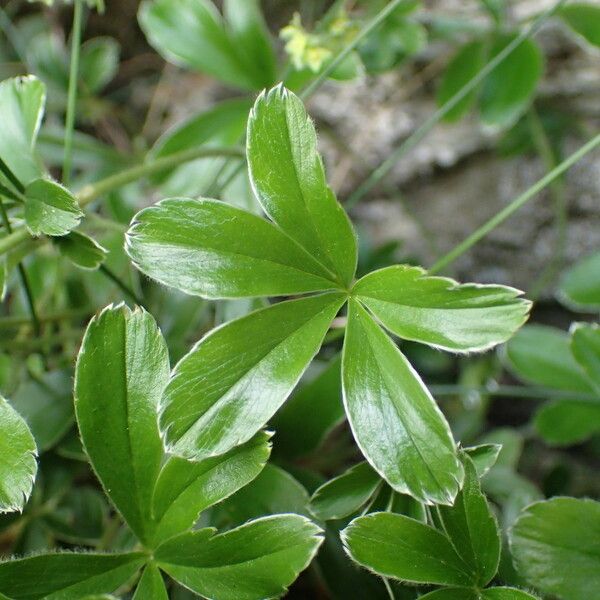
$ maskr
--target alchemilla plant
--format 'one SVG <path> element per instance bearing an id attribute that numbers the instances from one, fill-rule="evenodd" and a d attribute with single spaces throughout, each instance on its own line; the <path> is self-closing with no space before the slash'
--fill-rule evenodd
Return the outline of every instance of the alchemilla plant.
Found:
<path id="1" fill-rule="evenodd" d="M 162 133 L 148 149 L 145 137 L 160 108 L 162 79 L 144 122 L 125 144 L 127 121 L 108 87 L 119 68 L 118 44 L 107 37 L 80 42 L 87 10 L 105 8 L 98 0 L 75 0 L 69 44 L 40 17 L 19 18 L 18 6 L 0 10 L 0 25 L 9 35 L 0 52 L 27 69 L 0 82 L 0 290 L 4 304 L 0 332 L 14 332 L 0 347 L 0 597 L 11 600 L 154 599 L 265 600 L 278 597 L 386 600 L 590 600 L 600 594 L 600 508 L 593 473 L 600 423 L 600 260 L 597 252 L 562 270 L 563 173 L 600 144 L 599 134 L 562 162 L 558 160 L 565 131 L 535 104 L 545 58 L 533 35 L 549 19 L 563 23 L 583 47 L 600 45 L 600 9 L 590 4 L 561 2 L 523 24 L 509 18 L 504 2 L 481 2 L 489 29 L 466 28 L 436 87 L 439 109 L 342 203 L 329 183 L 306 101 L 328 78 L 342 82 L 403 67 L 443 30 L 412 1 L 337 2 L 318 18 L 300 12 L 273 38 L 257 0 L 145 0 L 137 18 L 148 41 L 165 60 L 214 78 L 238 94 Z M 477 105 L 483 123 L 504 133 L 501 144 L 532 152 L 522 128 L 530 125 L 534 148 L 545 161 L 548 173 L 428 269 L 391 247 L 375 248 L 347 212 L 440 120 L 456 120 Z M 460 283 L 439 273 L 548 185 L 556 199 L 558 252 L 528 294 L 504 285 Z M 556 279 L 556 296 L 573 323 L 568 331 L 528 321 L 537 289 Z M 491 427 L 495 396 L 541 399 L 522 427 Z M 58 16 L 66 11 L 48 0 L 44 10 Z M 531 465 L 545 476 L 524 477 Z"/>

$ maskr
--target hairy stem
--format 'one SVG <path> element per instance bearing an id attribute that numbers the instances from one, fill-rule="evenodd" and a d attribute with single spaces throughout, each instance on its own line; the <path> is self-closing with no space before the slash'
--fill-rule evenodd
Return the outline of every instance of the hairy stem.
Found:
<path id="1" fill-rule="evenodd" d="M 111 270 L 103 264 L 99 267 L 99 271 L 111 281 L 128 297 L 136 304 L 142 308 L 146 309 L 143 300 L 137 296 L 133 290 L 118 276 Z"/>
<path id="2" fill-rule="evenodd" d="M 449 252 L 439 259 L 435 263 L 429 270 L 430 274 L 438 273 L 466 252 L 497 227 L 505 221 L 541 191 L 557 179 L 584 156 L 600 145 L 600 134 L 598 134 L 568 158 L 561 163 L 522 194 L 516 198 Z"/>
<path id="3" fill-rule="evenodd" d="M 63 169 L 62 178 L 64 185 L 68 187 L 70 182 L 72 169 L 72 154 L 73 138 L 76 114 L 77 95 L 79 72 L 79 67 L 80 51 L 82 28 L 83 4 L 83 0 L 74 0 L 74 6 L 73 23 L 71 35 L 71 45 L 70 68 L 67 106 L 65 127 Z"/>

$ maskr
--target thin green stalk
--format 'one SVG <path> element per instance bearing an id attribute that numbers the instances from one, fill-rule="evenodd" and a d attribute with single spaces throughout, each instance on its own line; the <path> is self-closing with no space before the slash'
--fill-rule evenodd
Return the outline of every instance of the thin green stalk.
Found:
<path id="1" fill-rule="evenodd" d="M 42 323 L 51 323 L 74 319 L 79 319 L 94 313 L 93 307 L 88 309 L 71 310 L 43 315 L 38 315 L 38 320 Z M 5 317 L 0 318 L 0 330 L 13 329 L 17 329 L 30 323 L 32 319 L 16 316 Z"/>
<path id="2" fill-rule="evenodd" d="M 555 230 L 556 240 L 553 254 L 548 263 L 533 283 L 528 294 L 529 298 L 536 299 L 547 285 L 551 283 L 560 270 L 563 262 L 565 253 L 568 222 L 564 182 L 563 178 L 559 178 L 549 186 L 554 205 L 555 217 Z M 534 144 L 545 165 L 547 171 L 551 171 L 558 163 L 557 158 L 549 140 L 543 124 L 536 110 L 533 106 L 528 113 L 528 121 Z"/>
<path id="3" fill-rule="evenodd" d="M 63 173 L 62 177 L 64 185 L 68 187 L 70 182 L 72 169 L 72 151 L 74 130 L 76 114 L 80 51 L 82 30 L 83 4 L 83 0 L 74 0 L 74 7 L 73 22 L 71 36 L 71 49 L 67 109 L 66 113 L 64 146 Z"/>
<path id="4" fill-rule="evenodd" d="M 348 45 L 339 52 L 336 56 L 310 84 L 300 93 L 300 97 L 305 100 L 311 96 L 324 82 L 335 69 L 341 64 L 369 34 L 375 30 L 389 15 L 407 0 L 394 0 L 388 4 L 366 25 Z"/>
<path id="5" fill-rule="evenodd" d="M 0 170 L 6 177 L 18 192 L 22 195 L 25 191 L 25 188 L 18 178 L 16 176 L 2 158 L 0 158 Z"/>
<path id="6" fill-rule="evenodd" d="M 428 385 L 428 387 L 434 396 L 450 396 L 475 392 L 497 397 L 508 397 L 528 399 L 532 399 L 575 400 L 587 402 L 597 402 L 597 397 L 593 394 L 563 391 L 551 388 L 532 386 L 501 385 L 497 386 L 469 386 L 457 384 Z"/>
<path id="7" fill-rule="evenodd" d="M 437 123 L 441 120 L 469 94 L 478 87 L 491 72 L 495 69 L 517 48 L 527 39 L 537 32 L 543 24 L 566 0 L 559 0 L 556 4 L 539 15 L 529 26 L 525 27 L 521 33 L 488 63 L 467 83 L 432 115 L 394 151 L 390 155 L 380 166 L 376 168 L 366 180 L 350 195 L 345 204 L 347 208 L 351 208 L 378 184 L 381 179 L 385 177 L 398 162 L 402 158 L 424 139 Z"/>
<path id="8" fill-rule="evenodd" d="M 36 335 L 39 336 L 41 329 L 40 322 L 37 313 L 31 287 L 24 265 L 20 262 L 17 266 L 17 268 L 22 287 L 28 304 L 31 317 L 31 321 Z M 8 215 L 5 209 L 2 197 L 0 197 L 0 210 L 1 216 L 4 226 L 9 234 L 12 233 L 12 229 Z"/>
<path id="9" fill-rule="evenodd" d="M 105 265 L 104 264 L 99 267 L 99 271 L 110 280 L 127 296 L 136 304 L 142 308 L 146 308 L 142 299 L 138 297 L 135 293 L 124 281 Z"/>
<path id="10" fill-rule="evenodd" d="M 600 133 L 583 146 L 523 193 L 512 201 L 506 207 L 491 218 L 452 250 L 438 260 L 429 270 L 430 274 L 438 273 L 467 251 L 516 212 L 530 200 L 550 184 L 557 179 L 584 156 L 600 145 Z"/>
<path id="11" fill-rule="evenodd" d="M 395 600 L 395 596 L 390 584 L 387 578 L 383 577 L 381 578 L 388 594 L 390 600 Z"/>

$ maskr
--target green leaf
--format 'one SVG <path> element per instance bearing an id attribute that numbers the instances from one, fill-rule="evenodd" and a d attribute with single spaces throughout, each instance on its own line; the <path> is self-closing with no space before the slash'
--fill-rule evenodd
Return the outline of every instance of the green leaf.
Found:
<path id="1" fill-rule="evenodd" d="M 275 226 L 262 218 L 219 201 L 210 200 L 168 199 L 137 214 L 127 235 L 126 249 L 137 268 L 153 279 L 187 293 L 209 298 L 229 298 L 286 295 L 331 289 L 337 287 L 328 274 L 314 259 Z"/>
<path id="2" fill-rule="evenodd" d="M 505 587 L 493 587 L 482 591 L 482 600 L 537 600 L 537 597 L 520 589 Z"/>
<path id="3" fill-rule="evenodd" d="M 457 352 L 484 351 L 508 339 L 526 320 L 531 306 L 531 302 L 519 298 L 520 292 L 511 287 L 471 284 L 460 285 L 451 279 L 439 277 L 429 277 L 422 268 L 403 265 L 397 265 L 370 273 L 355 284 L 353 294 L 391 331 L 402 338 L 420 342 L 442 349 Z"/>
<path id="4" fill-rule="evenodd" d="M 596 324 L 575 323 L 571 329 L 571 349 L 573 356 L 596 390 L 600 395 L 600 326 Z"/>
<path id="5" fill-rule="evenodd" d="M 27 185 L 25 192 L 25 221 L 31 234 L 37 236 L 44 234 L 52 236 L 62 236 L 78 226 L 83 214 L 75 197 L 65 188 L 56 182 L 45 179 L 37 179 Z"/>
<path id="6" fill-rule="evenodd" d="M 249 118 L 247 152 L 250 176 L 255 193 L 266 213 L 292 238 L 306 250 L 343 285 L 348 286 L 353 278 L 356 267 L 357 255 L 356 237 L 349 219 L 327 184 L 322 160 L 317 149 L 316 131 L 300 99 L 281 85 L 259 96 Z"/>
<path id="7" fill-rule="evenodd" d="M 269 435 L 260 433 L 247 443 L 232 449 L 227 454 L 197 462 L 189 462 L 184 459 L 173 457 L 169 458 L 161 471 L 155 489 L 153 503 L 153 513 L 157 523 L 156 540 L 161 541 L 190 529 L 197 520 L 202 511 L 226 498 L 253 480 L 263 469 L 270 453 Z"/>
<path id="8" fill-rule="evenodd" d="M 481 491 L 478 476 L 473 463 L 468 457 L 464 455 L 465 479 L 464 484 L 456 499 L 454 507 L 441 506 L 437 508 L 438 514 L 443 531 L 447 534 L 457 553 L 469 567 L 474 574 L 479 587 L 483 587 L 489 583 L 497 572 L 500 556 L 501 542 L 497 523 L 484 495 Z"/>
<path id="9" fill-rule="evenodd" d="M 471 585 L 473 578 L 467 566 L 456 553 L 448 538 L 435 529 L 416 520 L 398 514 L 383 512 L 356 518 L 341 534 L 346 551 L 354 561 L 379 575 L 414 583 L 428 583 L 442 585 Z"/>
<path id="10" fill-rule="evenodd" d="M 408 494 L 423 502 L 452 504 L 462 484 L 464 474 L 448 424 L 419 376 L 396 346 L 356 301 L 351 301 L 344 349 L 342 370 L 345 408 L 356 441 L 366 458 L 379 474 L 397 491 Z"/>
<path id="11" fill-rule="evenodd" d="M 183 457 L 197 460 L 221 454 L 250 439 L 269 420 L 291 392 L 319 348 L 330 324 L 346 298 L 336 293 L 317 296 L 278 303 L 265 309 L 259 310 L 214 330 L 198 343 L 177 365 L 161 403 L 160 425 L 168 451 Z"/>
<path id="12" fill-rule="evenodd" d="M 302 387 L 285 403 L 270 423 L 277 435 L 277 443 L 274 449 L 275 454 L 283 454 L 287 459 L 303 456 L 317 449 L 327 435 L 333 428 L 344 420 L 345 416 L 342 400 L 341 379 L 341 354 L 337 354 L 323 369 L 317 376 Z M 298 435 L 297 429 L 298 423 L 302 423 L 302 435 Z"/>
<path id="13" fill-rule="evenodd" d="M 316 490 L 311 499 L 311 512 L 320 520 L 340 519 L 348 516 L 361 509 L 377 491 L 382 483 L 379 476 L 365 461 L 352 467 L 341 475 L 325 483 Z"/>
<path id="14" fill-rule="evenodd" d="M 21 510 L 27 501 L 32 490 L 37 468 L 36 460 L 37 452 L 34 439 L 24 420 L 4 398 L 0 395 L 0 455 L 2 459 L 0 463 L 0 513 L 17 511 Z"/>
<path id="15" fill-rule="evenodd" d="M 579 3 L 575 2 L 562 7 L 558 13 L 571 29 L 584 38 L 586 41 L 595 46 L 600 46 L 600 7 L 589 3 Z"/>
<path id="16" fill-rule="evenodd" d="M 309 497 L 304 487 L 291 475 L 286 471 L 272 464 L 267 464 L 260 474 L 248 485 L 219 505 L 217 521 L 228 526 L 242 524 L 252 519 L 275 514 L 291 513 L 309 516 Z"/>
<path id="17" fill-rule="evenodd" d="M 40 452 L 44 452 L 54 446 L 67 432 L 71 428 L 74 419 L 73 410 L 72 389 L 71 376 L 65 372 L 46 373 L 40 381 L 30 380 L 19 386 L 12 399 L 12 405 L 27 423 L 33 435 Z"/>
<path id="18" fill-rule="evenodd" d="M 476 75 L 484 67 L 486 56 L 486 47 L 485 42 L 477 40 L 463 45 L 448 64 L 437 94 L 437 102 L 440 107 L 447 102 Z M 445 120 L 450 122 L 457 121 L 474 105 L 479 90 L 475 89 L 468 94 L 446 114 Z"/>
<path id="19" fill-rule="evenodd" d="M 551 500 L 533 503 L 522 513 L 510 532 L 511 552 L 518 572 L 537 588 L 550 595 L 556 595 L 567 600 L 589 600 L 595 596 L 600 588 L 600 503 L 587 499 L 555 498 Z"/>
<path id="20" fill-rule="evenodd" d="M 419 597 L 419 600 L 481 600 L 481 596 L 472 589 L 464 588 L 442 588 Z"/>
<path id="21" fill-rule="evenodd" d="M 144 542 L 150 537 L 152 496 L 162 462 L 163 452 L 157 424 L 158 403 L 169 379 L 169 363 L 166 345 L 152 317 L 140 309 L 133 311 L 123 305 L 107 308 L 91 321 L 86 332 L 78 358 L 75 379 L 75 407 L 77 420 L 85 449 L 92 465 L 106 492 L 136 535 Z"/>
<path id="22" fill-rule="evenodd" d="M 252 64 L 252 60 L 257 57 L 257 52 L 261 52 L 259 59 L 263 61 L 267 58 L 261 54 L 266 51 L 264 46 L 258 47 L 256 36 L 259 35 L 257 21 L 242 28 L 237 19 L 237 15 L 232 15 L 234 20 L 230 26 L 225 24 L 212 2 L 205 0 L 180 0 L 174 5 L 172 0 L 146 1 L 141 4 L 138 16 L 139 22 L 150 44 L 166 59 L 176 64 L 206 73 L 234 87 L 250 90 L 257 90 L 273 83 L 270 79 L 272 73 L 261 72 L 259 64 Z"/>
<path id="23" fill-rule="evenodd" d="M 115 554 L 83 553 L 65 552 L 61 553 L 39 555 L 0 563 L 0 591 L 14 600 L 78 600 L 89 594 L 99 594 L 112 592 L 126 582 L 144 564 L 146 557 L 141 553 Z"/>
<path id="24" fill-rule="evenodd" d="M 80 57 L 80 76 L 88 92 L 98 92 L 108 84 L 114 77 L 117 73 L 119 65 L 119 44 L 113 38 L 105 37 L 98 37 L 87 41 L 81 46 Z"/>
<path id="25" fill-rule="evenodd" d="M 502 128 L 510 126 L 519 118 L 528 107 L 532 100 L 538 83 L 542 77 L 544 64 L 542 52 L 537 44 L 530 39 L 526 39 L 507 57 L 493 71 L 486 79 L 483 86 L 481 101 L 481 114 L 483 121 L 487 124 Z M 518 34 L 504 34 L 498 36 L 492 47 L 489 59 L 491 60 L 516 38 Z"/>
<path id="26" fill-rule="evenodd" d="M 564 332 L 555 328 L 539 325 L 529 325 L 517 333 L 508 343 L 506 347 L 506 357 L 510 368 L 518 377 L 529 383 L 575 392 L 591 392 L 592 388 L 586 377 L 570 351 L 569 336 Z"/>
<path id="27" fill-rule="evenodd" d="M 45 107 L 45 101 L 46 93 L 44 84 L 33 76 L 8 79 L 0 83 L 0 111 L 2 115 L 0 122 L 0 157 L 7 165 L 20 182 L 25 185 L 42 175 L 42 169 L 34 151 L 35 146 Z M 3 180 L 0 173 L 0 180 Z"/>
<path id="28" fill-rule="evenodd" d="M 559 299 L 570 308 L 575 310 L 592 312 L 600 309 L 600 252 L 599 252 L 585 258 L 578 262 L 564 273 L 560 284 L 559 295 Z"/>
<path id="29" fill-rule="evenodd" d="M 474 464 L 477 474 L 479 478 L 483 477 L 496 463 L 502 449 L 502 444 L 483 444 L 476 446 L 465 448 L 464 450 Z"/>
<path id="30" fill-rule="evenodd" d="M 61 254 L 75 265 L 82 269 L 89 270 L 96 270 L 102 265 L 106 258 L 108 251 L 92 238 L 84 234 L 77 231 L 71 231 L 66 235 L 58 238 L 55 242 Z"/>
<path id="31" fill-rule="evenodd" d="M 137 585 L 133 600 L 169 600 L 164 581 L 159 569 L 153 564 L 149 564 L 145 568 L 141 578 Z"/>
<path id="32" fill-rule="evenodd" d="M 258 84 L 257 89 L 272 86 L 277 79 L 277 64 L 273 44 L 266 24 L 262 14 L 259 0 L 224 0 L 223 9 L 229 32 L 240 57 L 243 61 L 248 73 L 252 73 L 252 79 Z"/>
<path id="33" fill-rule="evenodd" d="M 154 554 L 159 566 L 182 585 L 203 596 L 220 600 L 254 600 L 258 598 L 280 597 L 301 571 L 307 567 L 322 541 L 321 530 L 307 519 L 298 515 L 277 515 L 256 520 L 222 534 L 215 535 L 213 529 L 205 529 L 181 535 L 163 544 Z"/>
<path id="34" fill-rule="evenodd" d="M 534 424 L 537 431 L 542 438 L 550 444 L 560 446 L 573 445 L 584 441 L 600 430 L 600 402 L 571 400 L 557 400 L 543 405 L 535 415 Z"/>

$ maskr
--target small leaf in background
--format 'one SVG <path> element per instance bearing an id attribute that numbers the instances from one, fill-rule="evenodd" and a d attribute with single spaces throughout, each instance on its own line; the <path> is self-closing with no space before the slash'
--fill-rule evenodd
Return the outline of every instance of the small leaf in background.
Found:
<path id="1" fill-rule="evenodd" d="M 342 519 L 360 510 L 380 488 L 382 482 L 380 477 L 365 461 L 352 467 L 339 476 L 327 482 L 317 489 L 311 499 L 311 512 L 320 520 Z"/>
<path id="2" fill-rule="evenodd" d="M 29 557 L 0 563 L 0 593 L 4 593 L 13 600 L 29 600 L 37 598 L 62 598 L 69 599 L 82 598 L 90 594 L 111 593 L 129 580 L 145 562 L 146 556 L 141 553 L 114 554 L 64 552 Z"/>
<path id="3" fill-rule="evenodd" d="M 82 44 L 80 54 L 80 76 L 88 92 L 98 92 L 108 84 L 118 72 L 119 64 L 119 45 L 113 38 L 103 37 L 98 37 L 87 41 Z"/>
<path id="4" fill-rule="evenodd" d="M 510 126 L 525 112 L 532 100 L 538 83 L 543 73 L 544 62 L 542 53 L 537 43 L 527 38 L 516 47 L 492 72 L 486 79 L 483 85 L 481 100 L 481 117 L 486 124 L 502 128 Z M 515 39 L 515 34 L 503 34 L 498 37 L 491 48 L 490 61 Z"/>
<path id="5" fill-rule="evenodd" d="M 456 551 L 476 576 L 478 586 L 483 587 L 489 583 L 497 572 L 500 557 L 501 543 L 497 522 L 484 495 L 481 491 L 478 476 L 473 463 L 468 457 L 463 455 L 463 463 L 465 467 L 465 479 L 463 487 L 459 493 L 453 506 L 437 506 L 437 513 L 442 525 L 441 529 L 447 534 Z"/>
<path id="6" fill-rule="evenodd" d="M 600 405 L 600 326 L 597 324 L 575 323 L 571 329 L 571 350 L 575 359 L 594 387 L 599 396 L 599 407 Z"/>
<path id="7" fill-rule="evenodd" d="M 419 597 L 419 600 L 481 600 L 481 595 L 476 592 L 472 589 L 466 588 L 442 588 L 423 595 Z"/>
<path id="8" fill-rule="evenodd" d="M 231 20 L 231 24 L 225 22 L 212 3 L 207 0 L 179 0 L 174 7 L 172 0 L 147 0 L 140 5 L 138 20 L 150 44 L 166 59 L 176 64 L 206 73 L 231 86 L 247 90 L 258 90 L 273 84 L 274 71 L 273 66 L 275 61 L 266 30 L 255 0 L 244 0 L 255 7 L 242 6 L 240 1 L 228 3 L 228 10 Z M 239 21 L 241 10 L 253 18 L 252 23 L 245 23 L 243 28 Z"/>
<path id="9" fill-rule="evenodd" d="M 559 291 L 559 299 L 565 303 L 570 309 L 582 311 L 594 312 L 600 309 L 600 251 L 581 260 L 564 272 L 561 281 Z"/>
<path id="10" fill-rule="evenodd" d="M 305 251 L 271 223 L 253 214 L 216 200 L 167 199 L 137 214 L 127 234 L 126 250 L 137 268 L 153 279 L 187 293 L 209 298 L 231 298 L 286 295 L 337 288 L 327 271 Z"/>
<path id="11" fill-rule="evenodd" d="M 67 235 L 59 237 L 55 241 L 60 253 L 78 267 L 87 270 L 96 270 L 102 265 L 106 258 L 108 251 L 92 238 L 84 234 L 77 231 L 71 231 Z"/>
<path id="12" fill-rule="evenodd" d="M 592 45 L 600 47 L 600 7 L 589 3 L 583 3 L 573 2 L 561 7 L 558 14 L 569 26 L 574 31 L 581 36 Z"/>
<path id="13" fill-rule="evenodd" d="M 0 83 L 0 113 L 2 117 L 0 121 L 0 157 L 7 165 L 20 182 L 25 185 L 42 175 L 42 169 L 34 151 L 35 146 L 45 107 L 46 92 L 44 84 L 33 76 L 6 79 Z M 0 180 L 4 181 L 1 173 Z"/>
<path id="14" fill-rule="evenodd" d="M 483 68 L 486 59 L 485 42 L 478 40 L 463 45 L 450 62 L 443 76 L 437 95 L 437 102 L 440 107 L 447 102 Z M 445 120 L 450 122 L 457 121 L 474 105 L 479 90 L 475 89 L 464 98 L 446 114 Z"/>
<path id="15" fill-rule="evenodd" d="M 556 400 L 545 404 L 539 409 L 534 418 L 534 425 L 536 430 L 543 439 L 550 444 L 559 446 L 572 445 L 584 441 L 600 430 L 600 401 Z"/>
<path id="16" fill-rule="evenodd" d="M 256 520 L 222 534 L 215 535 L 214 529 L 205 529 L 180 535 L 160 546 L 154 554 L 159 566 L 187 588 L 203 596 L 220 600 L 252 600 L 282 596 L 287 588 L 308 565 L 322 542 L 321 530 L 306 518 L 298 515 L 277 515 Z"/>
<path id="17" fill-rule="evenodd" d="M 324 294 L 317 296 L 278 303 L 231 322 L 213 331 L 198 343 L 177 365 L 161 403 L 160 425 L 168 451 L 183 457 L 198 460 L 221 454 L 250 439 L 269 420 L 291 392 L 318 350 L 330 324 L 345 300 L 344 296 L 336 294 Z"/>
<path id="18" fill-rule="evenodd" d="M 21 384 L 14 394 L 12 400 L 12 405 L 26 421 L 34 437 L 39 451 L 43 452 L 51 448 L 58 443 L 71 427 L 74 420 L 73 408 L 72 385 L 70 374 L 66 372 L 57 371 L 44 375 L 40 381 L 30 380 Z"/>
<path id="19" fill-rule="evenodd" d="M 570 339 L 567 333 L 558 329 L 542 325 L 529 325 L 521 329 L 506 345 L 506 356 L 510 369 L 521 379 L 530 383 L 568 391 L 589 393 L 593 390 L 581 368 L 572 355 L 570 348 Z"/>
<path id="20" fill-rule="evenodd" d="M 0 513 L 11 512 L 22 510 L 31 493 L 37 469 L 36 457 L 37 451 L 34 439 L 25 421 L 7 401 L 0 396 L 0 455 L 2 459 L 0 463 Z M 0 584 L 0 592 L 4 590 Z"/>
<path id="21" fill-rule="evenodd" d="M 197 462 L 191 462 L 175 457 L 169 458 L 163 467 L 157 481 L 153 499 L 153 514 L 157 524 L 155 539 L 162 541 L 192 528 L 202 511 L 230 496 L 253 480 L 263 469 L 270 454 L 269 436 L 261 432 L 247 443 L 232 449 L 227 454 Z"/>
<path id="22" fill-rule="evenodd" d="M 341 354 L 337 354 L 321 371 L 316 377 L 298 389 L 282 407 L 271 421 L 270 425 L 276 432 L 276 438 L 277 442 L 274 447 L 274 454 L 284 456 L 288 459 L 304 456 L 317 449 L 331 431 L 345 419 L 342 397 L 341 380 Z M 302 436 L 297 435 L 297 423 L 302 423 Z"/>
<path id="23" fill-rule="evenodd" d="M 133 600 L 169 600 L 163 577 L 157 566 L 153 564 L 149 564 L 145 568 L 141 578 L 137 585 Z"/>
<path id="24" fill-rule="evenodd" d="M 133 311 L 124 306 L 106 308 L 89 323 L 78 358 L 75 379 L 75 409 L 82 440 L 91 463 L 106 492 L 137 536 L 145 542 L 149 537 L 152 524 L 151 505 L 154 488 L 161 465 L 163 454 L 157 421 L 158 403 L 169 379 L 169 363 L 166 345 L 152 317 L 140 309 Z"/>
<path id="25" fill-rule="evenodd" d="M 537 597 L 529 593 L 519 589 L 507 587 L 493 587 L 482 591 L 482 600 L 538 600 Z"/>
<path id="26" fill-rule="evenodd" d="M 408 494 L 425 503 L 452 504 L 461 486 L 464 474 L 448 424 L 426 387 L 399 349 L 357 302 L 351 300 L 342 366 L 345 408 L 357 443 L 370 464 L 397 491 Z"/>
<path id="27" fill-rule="evenodd" d="M 465 453 L 469 456 L 474 465 L 479 478 L 483 477 L 496 463 L 502 449 L 502 445 L 498 444 L 484 444 L 476 446 L 470 447 L 464 449 Z"/>
<path id="28" fill-rule="evenodd" d="M 600 503 L 586 499 L 564 498 L 555 498 L 533 504 L 522 513 L 510 532 L 510 548 L 518 572 L 532 585 L 550 595 L 556 595 L 565 600 L 590 600 L 595 597 L 600 587 Z"/>
<path id="29" fill-rule="evenodd" d="M 470 586 L 474 581 L 469 568 L 456 553 L 448 538 L 435 529 L 416 520 L 397 514 L 382 512 L 359 517 L 351 522 L 341 535 L 346 551 L 355 562 L 380 575 L 408 582 L 458 586 Z"/>
<path id="30" fill-rule="evenodd" d="M 43 234 L 53 236 L 62 236 L 78 226 L 83 214 L 76 198 L 65 188 L 56 182 L 45 179 L 37 179 L 27 185 L 25 192 L 25 220 L 28 228 L 32 235 L 38 236 Z"/>
<path id="31" fill-rule="evenodd" d="M 249 119 L 248 128 L 247 154 L 250 176 L 255 193 L 265 211 L 285 232 L 308 252 L 343 285 L 349 285 L 354 275 L 357 262 L 357 241 L 351 222 L 327 183 L 321 157 L 318 152 L 316 131 L 300 99 L 281 85 L 258 97 Z"/>
<path id="32" fill-rule="evenodd" d="M 484 351 L 508 339 L 527 319 L 531 303 L 519 297 L 521 292 L 513 288 L 501 286 L 470 284 L 460 284 L 448 278 L 428 276 L 422 268 L 403 265 L 397 265 L 373 272 L 359 280 L 353 288 L 353 293 L 375 316 L 389 330 L 402 338 L 423 343 L 449 351 L 460 352 Z"/>

